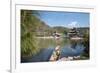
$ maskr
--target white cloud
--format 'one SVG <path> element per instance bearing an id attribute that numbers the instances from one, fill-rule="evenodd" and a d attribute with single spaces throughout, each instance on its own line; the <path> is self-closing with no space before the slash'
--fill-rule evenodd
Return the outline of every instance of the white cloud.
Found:
<path id="1" fill-rule="evenodd" d="M 68 28 L 79 27 L 79 25 L 77 21 L 74 21 L 68 24 Z"/>

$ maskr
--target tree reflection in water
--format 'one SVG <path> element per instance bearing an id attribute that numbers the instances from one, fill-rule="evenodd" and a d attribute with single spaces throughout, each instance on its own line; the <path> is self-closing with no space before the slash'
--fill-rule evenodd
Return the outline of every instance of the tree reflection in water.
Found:
<path id="1" fill-rule="evenodd" d="M 61 38 L 57 39 L 38 39 L 39 50 L 40 49 L 42 50 L 38 53 L 36 54 L 38 55 L 33 55 L 30 59 L 26 59 L 26 61 L 24 58 L 23 62 L 42 62 L 49 61 L 49 60 L 51 56 L 53 51 L 54 51 L 55 47 L 59 45 L 60 46 L 60 50 L 61 52 L 60 58 L 71 56 L 76 56 L 80 55 L 83 51 L 84 47 L 83 48 L 82 40 L 71 40 L 67 38 Z"/>

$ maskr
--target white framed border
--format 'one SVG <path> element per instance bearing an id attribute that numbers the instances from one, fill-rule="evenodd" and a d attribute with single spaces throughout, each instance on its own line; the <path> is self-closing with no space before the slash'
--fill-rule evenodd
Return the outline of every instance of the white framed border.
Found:
<path id="1" fill-rule="evenodd" d="M 14 73 L 12 72 L 27 71 L 40 71 L 38 70 L 42 71 L 47 70 L 60 69 L 73 68 L 71 67 L 75 68 L 78 67 L 76 68 L 82 67 L 95 66 L 96 61 L 95 58 L 96 60 L 95 55 L 95 17 L 94 13 L 95 15 L 95 11 L 94 7 L 90 6 L 82 5 L 83 6 L 77 5 L 52 5 L 52 4 L 47 5 L 43 4 L 45 5 L 33 4 L 34 5 L 30 4 L 14 4 L 14 8 L 13 6 L 11 13 L 12 11 L 11 26 L 11 38 L 12 36 L 11 41 L 11 72 Z M 67 12 L 65 11 L 69 12 L 67 11 L 74 12 L 86 12 L 90 13 L 90 60 L 85 60 L 83 61 L 84 60 L 80 61 L 82 60 L 76 62 L 76 61 L 60 62 L 61 63 L 55 62 L 45 62 L 41 63 L 43 62 L 39 63 L 41 62 L 37 63 L 20 63 L 20 11 L 21 9 L 32 10 L 41 10 L 56 11 L 63 11 Z"/>

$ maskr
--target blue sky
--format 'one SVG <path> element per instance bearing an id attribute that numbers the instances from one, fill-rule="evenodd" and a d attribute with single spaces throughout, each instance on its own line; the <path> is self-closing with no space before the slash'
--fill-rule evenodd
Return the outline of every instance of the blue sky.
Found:
<path id="1" fill-rule="evenodd" d="M 90 25 L 89 20 L 90 16 L 89 13 L 75 12 L 58 12 L 54 11 L 56 12 L 50 11 L 39 11 L 40 17 L 42 21 L 43 21 L 48 25 L 52 27 L 57 26 L 70 27 L 68 28 L 75 27 L 89 27 L 89 23 Z"/>

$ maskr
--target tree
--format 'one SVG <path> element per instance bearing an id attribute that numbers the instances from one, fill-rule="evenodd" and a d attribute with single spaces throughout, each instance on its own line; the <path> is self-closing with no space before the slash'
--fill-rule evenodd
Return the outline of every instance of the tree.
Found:
<path id="1" fill-rule="evenodd" d="M 89 43 L 89 32 L 88 32 L 86 33 L 85 33 L 83 37 L 84 39 L 83 44 L 85 47 L 84 52 L 84 56 L 89 57 L 90 56 L 90 52 Z"/>
<path id="2" fill-rule="evenodd" d="M 28 10 L 21 10 L 21 57 L 30 56 L 33 54 L 36 54 L 39 50 L 38 49 L 37 42 L 35 38 L 35 33 L 32 31 L 35 31 L 37 26 L 36 25 L 37 21 L 38 22 L 37 16 L 36 18 L 37 12 L 36 11 Z"/>

